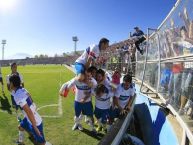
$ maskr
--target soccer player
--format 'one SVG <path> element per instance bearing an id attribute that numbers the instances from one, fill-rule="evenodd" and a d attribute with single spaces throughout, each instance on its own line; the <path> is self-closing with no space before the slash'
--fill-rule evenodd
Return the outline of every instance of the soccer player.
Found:
<path id="1" fill-rule="evenodd" d="M 94 66 L 89 66 L 91 67 L 87 68 L 91 70 L 92 77 L 96 80 L 96 76 L 97 68 Z"/>
<path id="2" fill-rule="evenodd" d="M 75 62 L 75 67 L 78 80 L 84 80 L 84 73 L 87 68 L 91 65 L 95 65 L 95 61 L 97 57 L 98 58 L 101 51 L 106 50 L 109 45 L 109 40 L 105 38 L 102 38 L 99 42 L 99 44 L 97 45 L 92 45 L 87 48 L 83 53 Z"/>
<path id="3" fill-rule="evenodd" d="M 110 79 L 107 73 L 105 73 L 105 71 L 101 69 L 98 69 L 96 73 L 96 78 L 97 84 L 103 84 L 108 88 L 111 90 L 115 90 L 116 86 L 112 83 L 111 84 Z"/>
<path id="4" fill-rule="evenodd" d="M 89 124 L 91 127 L 91 131 L 95 132 L 94 126 L 93 109 L 92 103 L 91 100 L 91 93 L 92 93 L 94 88 L 96 87 L 97 83 L 92 77 L 91 72 L 92 71 L 86 70 L 84 76 L 85 76 L 83 81 L 79 80 L 78 80 L 75 78 L 72 79 L 68 84 L 65 89 L 69 89 L 68 90 L 74 86 L 75 86 L 76 89 L 75 94 L 75 99 L 74 104 L 75 114 L 74 121 L 75 123 L 72 129 L 73 130 L 77 129 L 78 128 L 79 130 L 83 130 L 82 126 L 80 122 L 82 119 L 81 114 L 86 115 L 89 119 Z"/>
<path id="5" fill-rule="evenodd" d="M 132 103 L 135 96 L 135 89 L 132 83 L 132 76 L 128 74 L 126 75 L 125 75 L 123 79 L 123 83 L 122 83 L 119 85 L 118 86 L 115 93 L 115 98 L 114 96 L 113 101 L 115 106 L 112 107 L 112 119 L 117 118 L 121 115 L 123 115 L 127 113 L 129 110 L 130 112 L 130 108 L 132 104 L 130 103 Z M 118 108 L 113 108 L 116 107 Z"/>
<path id="6" fill-rule="evenodd" d="M 97 85 L 95 93 L 95 109 L 94 113 L 96 118 L 97 118 L 98 122 L 97 132 L 101 131 L 102 129 L 106 132 L 107 131 L 107 127 L 106 126 L 108 122 L 110 109 L 111 103 L 111 102 L 110 98 L 114 96 L 114 93 L 106 87 L 105 86 L 104 84 L 100 84 L 98 85 Z"/>
<path id="7" fill-rule="evenodd" d="M 5 95 L 4 90 L 4 85 L 2 76 L 1 69 L 1 65 L 0 67 L 0 81 L 2 89 L 2 94 Z"/>
<path id="8" fill-rule="evenodd" d="M 11 65 L 11 74 L 7 75 L 6 80 L 7 84 L 7 88 L 10 93 L 11 93 L 11 98 L 12 106 L 15 110 L 17 114 L 18 109 L 19 109 L 15 102 L 12 94 L 12 90 L 10 88 L 10 81 L 9 80 L 11 75 L 15 74 L 19 76 L 21 84 L 19 85 L 22 87 L 24 87 L 24 83 L 22 75 L 19 73 L 18 73 L 17 69 L 17 65 L 14 61 Z M 21 135 L 22 137 L 22 133 L 19 129 L 19 139 L 20 137 Z"/>
<path id="9" fill-rule="evenodd" d="M 10 91 L 12 91 L 13 100 L 17 106 L 21 109 L 24 116 L 24 118 L 20 123 L 19 128 L 21 134 L 22 132 L 22 135 L 20 134 L 19 142 L 22 143 L 24 142 L 24 138 L 23 133 L 25 129 L 27 132 L 32 134 L 35 140 L 38 145 L 47 145 L 51 143 L 46 143 L 44 136 L 43 129 L 42 119 L 41 117 L 36 110 L 36 107 L 32 100 L 30 95 L 27 91 L 27 90 L 21 87 L 21 83 L 20 78 L 17 74 L 11 74 L 9 78 L 10 86 L 9 86 Z"/>
<path id="10" fill-rule="evenodd" d="M 15 74 L 19 76 L 21 84 L 20 84 L 23 88 L 24 86 L 23 76 L 17 71 L 17 65 L 15 62 L 11 64 L 11 74 L 7 75 L 6 82 L 7 80 L 7 88 L 11 93 L 10 87 L 10 83 L 9 79 L 12 74 Z M 14 107 L 14 105 L 17 105 L 13 103 L 14 101 L 13 100 L 13 96 L 11 96 L 12 103 Z"/>
<path id="11" fill-rule="evenodd" d="M 110 81 L 108 80 L 104 70 L 100 69 L 98 69 L 96 73 L 96 80 L 98 84 L 104 84 L 106 87 L 106 85 L 110 85 Z"/>

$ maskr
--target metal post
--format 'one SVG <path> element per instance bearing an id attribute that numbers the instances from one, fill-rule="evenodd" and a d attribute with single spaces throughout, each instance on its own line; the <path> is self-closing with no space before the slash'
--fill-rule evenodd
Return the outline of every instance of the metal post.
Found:
<path id="1" fill-rule="evenodd" d="M 73 36 L 72 39 L 74 42 L 74 51 L 76 54 L 77 45 L 78 37 L 77 36 Z"/>
<path id="2" fill-rule="evenodd" d="M 147 58 L 149 45 L 149 27 L 147 30 L 147 46 L 145 56 L 146 54 L 145 59 L 143 72 L 142 81 L 140 88 L 140 92 L 142 92 L 142 88 L 144 80 L 146 67 L 147 62 Z"/>
<path id="3" fill-rule="evenodd" d="M 4 47 L 6 43 L 6 40 L 2 40 L 2 60 L 4 60 L 4 48 L 6 47 Z"/>
<path id="4" fill-rule="evenodd" d="M 161 75 L 161 58 L 160 54 L 161 56 L 160 49 L 160 38 L 158 33 L 156 32 L 158 39 L 158 57 L 159 61 L 158 64 L 159 62 L 158 69 L 158 75 L 157 88 L 157 94 L 159 91 L 159 87 Z"/>

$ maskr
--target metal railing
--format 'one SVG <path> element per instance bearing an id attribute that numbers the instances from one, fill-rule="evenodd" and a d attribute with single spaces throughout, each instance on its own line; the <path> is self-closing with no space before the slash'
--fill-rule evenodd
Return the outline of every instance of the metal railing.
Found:
<path id="1" fill-rule="evenodd" d="M 186 122 L 188 114 L 187 111 L 185 113 L 186 106 L 182 105 L 185 104 L 192 103 L 192 105 L 189 106 L 188 111 L 192 109 L 192 118 L 188 120 L 193 123 L 193 59 L 193 0 L 178 0 L 168 15 L 158 28 L 159 29 L 148 29 L 147 34 L 147 40 L 144 46 L 146 52 L 143 57 L 138 53 L 136 53 L 134 61 L 130 59 L 127 60 L 127 64 L 124 60 L 124 55 L 120 56 L 119 54 L 119 50 L 115 49 L 109 49 L 108 55 L 103 55 L 107 57 L 107 69 L 113 71 L 116 67 L 120 68 L 121 73 L 131 73 L 136 79 L 141 81 L 140 91 L 145 94 L 156 94 L 166 105 L 174 115 L 179 123 L 182 129 L 183 129 L 183 133 L 181 145 L 189 144 L 191 143 L 193 145 L 193 136 L 191 126 Z M 120 46 L 123 45 L 127 45 L 129 49 L 134 44 L 133 40 L 126 40 L 127 43 L 120 42 Z M 143 86 L 146 86 L 153 91 L 151 92 L 144 92 L 142 89 Z M 119 62 L 112 62 L 112 57 L 118 58 Z M 191 76 L 192 83 L 186 79 Z M 168 71 L 168 77 L 164 72 Z M 184 110 L 183 114 L 186 114 L 181 116 L 182 110 Z M 187 69 L 189 71 L 187 76 L 186 73 Z M 153 31 L 151 35 L 149 31 Z M 131 55 L 132 52 L 128 54 Z M 186 89 L 186 92 L 183 90 Z M 166 78 L 164 81 L 164 77 Z"/>

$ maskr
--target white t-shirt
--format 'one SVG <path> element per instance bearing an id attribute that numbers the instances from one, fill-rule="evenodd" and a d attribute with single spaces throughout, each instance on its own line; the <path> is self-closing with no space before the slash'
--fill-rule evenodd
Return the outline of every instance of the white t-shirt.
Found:
<path id="1" fill-rule="evenodd" d="M 126 108 L 125 107 L 128 103 L 132 95 L 133 97 L 135 93 L 135 89 L 133 85 L 130 85 L 129 89 L 125 90 L 123 86 L 123 84 L 122 84 L 118 85 L 118 86 L 115 93 L 115 97 L 119 98 L 119 103 L 121 104 L 119 104 L 122 108 Z"/>
<path id="2" fill-rule="evenodd" d="M 90 57 L 94 60 L 96 60 L 97 56 L 98 58 L 100 53 L 99 46 L 97 45 L 92 45 L 88 47 L 83 53 L 75 62 L 80 63 L 84 65 L 86 64 L 88 58 Z"/>
<path id="3" fill-rule="evenodd" d="M 19 73 L 17 71 L 18 76 L 19 75 L 21 83 L 24 83 L 23 78 L 23 76 Z M 6 78 L 7 84 L 11 84 L 10 83 L 9 79 L 12 74 L 8 74 L 10 75 L 6 75 L 8 76 Z"/>
<path id="4" fill-rule="evenodd" d="M 114 95 L 114 93 L 108 89 L 106 87 L 106 90 L 104 94 L 100 97 L 98 97 L 95 95 L 96 96 L 95 99 L 95 106 L 100 109 L 109 109 L 111 105 L 111 99 Z"/>
<path id="5" fill-rule="evenodd" d="M 25 117 L 26 117 L 29 122 L 30 123 L 31 123 L 26 113 L 22 108 L 27 104 L 31 110 L 34 116 L 36 122 L 36 126 L 38 126 L 42 123 L 42 119 L 41 117 L 36 110 L 36 107 L 31 98 L 29 93 L 24 88 L 21 88 L 17 89 L 18 90 L 12 92 L 12 94 L 14 98 L 15 103 L 19 106 L 20 106 L 20 110 L 21 109 L 24 116 Z"/>
<path id="6" fill-rule="evenodd" d="M 101 82 L 98 83 L 101 84 L 105 85 L 105 87 L 109 88 L 107 89 L 111 88 L 111 84 L 112 84 L 107 78 Z"/>
<path id="7" fill-rule="evenodd" d="M 97 84 L 96 80 L 92 78 L 90 81 L 93 83 L 93 87 L 91 88 L 85 83 L 84 82 L 80 82 L 74 78 L 68 83 L 67 89 L 68 88 L 72 88 L 70 87 L 75 86 L 76 89 L 75 94 L 75 101 L 79 102 L 88 95 L 90 96 L 85 102 L 89 102 L 91 101 L 91 95 L 94 89 L 96 88 Z"/>

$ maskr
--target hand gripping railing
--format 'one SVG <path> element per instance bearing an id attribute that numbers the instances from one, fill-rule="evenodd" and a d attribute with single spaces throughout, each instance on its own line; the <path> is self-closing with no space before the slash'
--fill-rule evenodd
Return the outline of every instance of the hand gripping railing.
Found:
<path id="1" fill-rule="evenodd" d="M 132 103 L 131 108 L 127 115 L 124 117 L 120 119 L 116 120 L 116 121 L 112 126 L 110 130 L 103 138 L 98 145 L 119 145 L 122 139 L 122 138 L 126 131 L 130 123 L 134 110 L 135 103 L 136 97 L 136 95 L 135 95 L 132 100 Z"/>

